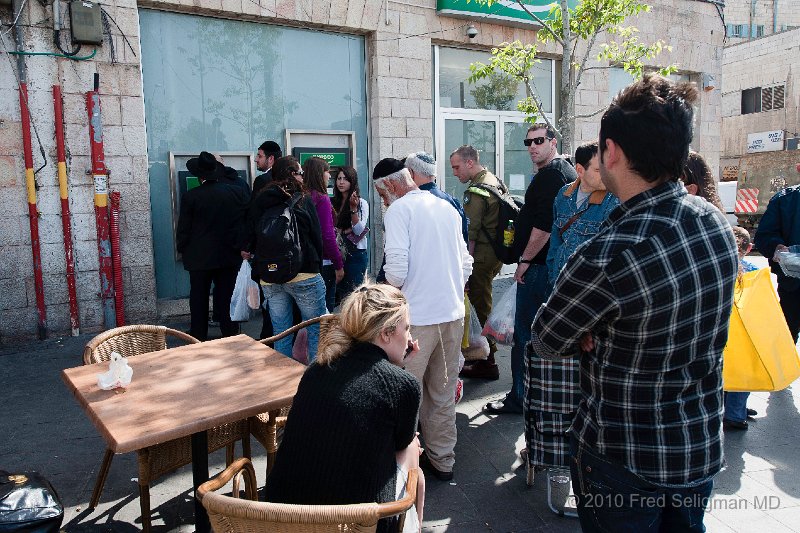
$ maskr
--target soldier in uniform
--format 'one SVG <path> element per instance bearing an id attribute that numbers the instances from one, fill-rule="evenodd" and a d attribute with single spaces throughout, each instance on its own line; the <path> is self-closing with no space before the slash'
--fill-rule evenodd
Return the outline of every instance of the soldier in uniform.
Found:
<path id="1" fill-rule="evenodd" d="M 463 208 L 468 220 L 468 249 L 474 260 L 472 273 L 468 281 L 469 297 L 481 324 L 484 325 L 492 309 L 492 281 L 502 267 L 501 261 L 496 257 L 491 242 L 491 236 L 495 235 L 499 216 L 499 200 L 489 192 L 473 185 L 483 184 L 495 187 L 502 191 L 507 192 L 505 185 L 480 164 L 478 151 L 470 145 L 464 145 L 455 150 L 450 156 L 450 162 L 454 176 L 463 184 L 469 184 L 463 199 Z M 461 377 L 495 380 L 499 379 L 499 371 L 495 361 L 496 345 L 493 339 L 489 339 L 490 353 L 487 360 L 464 366 Z"/>

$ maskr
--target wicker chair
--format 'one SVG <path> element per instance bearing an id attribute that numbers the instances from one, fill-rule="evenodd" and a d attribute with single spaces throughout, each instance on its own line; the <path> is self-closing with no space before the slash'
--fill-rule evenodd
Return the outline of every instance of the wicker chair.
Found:
<path id="1" fill-rule="evenodd" d="M 257 501 L 255 474 L 252 464 L 247 458 L 237 460 L 216 477 L 198 487 L 197 495 L 208 512 L 214 533 L 252 533 L 280 531 L 284 533 L 363 532 L 375 532 L 378 519 L 401 515 L 398 531 L 402 529 L 405 513 L 415 503 L 418 471 L 414 470 L 409 473 L 406 489 L 406 496 L 400 500 L 381 504 L 375 503 L 366 503 L 347 505 L 303 505 L 283 504 Z M 232 497 L 213 492 L 225 486 L 234 477 Z M 238 473 L 244 474 L 246 499 L 239 499 Z"/>
<path id="2" fill-rule="evenodd" d="M 132 325 L 112 329 L 97 335 L 85 347 L 83 357 L 84 364 L 91 364 L 110 360 L 110 354 L 114 351 L 125 357 L 167 349 L 167 336 L 176 338 L 187 344 L 193 344 L 201 341 L 185 333 L 162 326 L 146 325 Z M 138 480 L 143 532 L 149 532 L 151 527 L 149 485 L 157 478 L 180 467 L 192 463 L 191 438 L 188 436 L 138 450 Z M 237 440 L 242 440 L 243 454 L 250 458 L 249 425 L 247 420 L 215 427 L 208 431 L 208 453 L 226 447 L 226 464 L 231 464 L 234 457 L 234 445 Z M 100 496 L 107 477 L 114 454 L 110 448 L 106 450 L 91 499 L 90 508 L 95 508 L 99 502 Z"/>
<path id="3" fill-rule="evenodd" d="M 268 477 L 274 462 L 278 446 L 278 432 L 285 424 L 291 405 L 250 418 L 250 434 L 267 450 L 267 462 L 266 473 Z M 328 333 L 334 325 L 338 323 L 338 317 L 333 314 L 327 314 L 300 323 L 277 335 L 260 340 L 265 345 L 273 343 L 306 327 L 316 323 L 320 324 L 319 346 L 323 345 Z"/>

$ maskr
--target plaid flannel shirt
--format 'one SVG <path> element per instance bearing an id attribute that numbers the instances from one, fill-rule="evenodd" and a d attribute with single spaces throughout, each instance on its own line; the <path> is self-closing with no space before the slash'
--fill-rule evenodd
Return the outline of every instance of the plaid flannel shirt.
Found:
<path id="1" fill-rule="evenodd" d="M 727 339 L 728 325 L 738 267 L 737 250 L 733 234 L 722 214 L 707 201 L 688 195 L 679 183 L 667 182 L 634 197 L 613 211 L 597 236 L 578 248 L 560 274 L 550 298 L 540 309 L 532 325 L 531 348 L 542 357 L 568 356 L 578 352 L 581 335 L 590 331 L 596 347 L 590 352 L 581 354 L 581 402 L 570 430 L 581 443 L 655 484 L 682 486 L 695 484 L 716 474 L 722 467 L 721 421 L 722 413 L 722 353 Z"/>

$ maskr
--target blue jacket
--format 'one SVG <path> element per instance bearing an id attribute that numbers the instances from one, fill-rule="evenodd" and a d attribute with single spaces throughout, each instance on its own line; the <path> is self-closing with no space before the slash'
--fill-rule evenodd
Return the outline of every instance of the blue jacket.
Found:
<path id="1" fill-rule="evenodd" d="M 620 204 L 618 199 L 611 194 L 601 190 L 593 192 L 585 203 L 579 209 L 577 205 L 578 188 L 580 179 L 562 187 L 555 199 L 553 206 L 553 224 L 550 236 L 549 250 L 546 261 L 548 270 L 548 280 L 552 286 L 560 272 L 573 252 L 582 244 L 590 239 L 599 232 L 601 225 L 607 218 L 609 213 Z M 581 213 L 569 226 L 565 231 L 564 228 L 575 215 Z"/>
<path id="2" fill-rule="evenodd" d="M 779 287 L 784 290 L 793 291 L 800 289 L 800 278 L 785 276 L 780 266 L 772 261 L 777 245 L 782 244 L 786 246 L 800 245 L 800 184 L 782 190 L 773 196 L 768 205 L 766 211 L 762 217 L 755 235 L 755 246 L 762 255 L 768 259 L 773 272 L 777 275 Z"/>
<path id="3" fill-rule="evenodd" d="M 462 224 L 462 232 L 464 239 L 467 244 L 469 243 L 468 230 L 468 222 L 462 206 L 460 202 L 450 195 L 438 188 L 434 181 L 419 186 L 419 189 L 427 191 L 435 196 L 444 200 L 451 204 L 456 210 L 461 218 Z"/>

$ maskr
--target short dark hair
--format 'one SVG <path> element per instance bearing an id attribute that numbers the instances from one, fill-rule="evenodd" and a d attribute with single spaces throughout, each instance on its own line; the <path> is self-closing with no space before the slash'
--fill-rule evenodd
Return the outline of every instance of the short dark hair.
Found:
<path id="1" fill-rule="evenodd" d="M 544 122 L 535 123 L 529 127 L 526 134 L 536 130 L 542 129 L 546 129 L 546 137 L 549 139 L 553 139 L 556 137 L 556 133 L 553 127 Z"/>
<path id="2" fill-rule="evenodd" d="M 592 141 L 578 146 L 575 152 L 575 164 L 579 164 L 586 168 L 591 160 L 598 152 L 598 141 Z"/>
<path id="3" fill-rule="evenodd" d="M 282 157 L 282 152 L 280 146 L 274 141 L 269 140 L 264 142 L 259 146 L 259 150 L 263 152 L 266 157 L 273 156 L 276 160 Z"/>
<path id="4" fill-rule="evenodd" d="M 749 233 L 746 229 L 742 227 L 737 225 L 732 227 L 735 239 L 737 243 L 738 252 L 740 256 L 744 255 L 750 245 L 752 241 L 751 237 Z"/>
<path id="5" fill-rule="evenodd" d="M 625 154 L 631 169 L 648 182 L 678 181 L 687 159 L 689 147 L 692 140 L 693 103 L 697 100 L 698 91 L 692 84 L 684 82 L 675 83 L 659 75 L 647 73 L 642 79 L 633 83 L 621 91 L 614 99 L 602 117 L 599 134 L 601 159 L 606 149 L 606 139 L 612 139 Z"/>
<path id="6" fill-rule="evenodd" d="M 312 157 L 303 162 L 304 180 L 307 188 L 327 195 L 327 183 L 324 177 L 324 173 L 330 170 L 330 165 L 326 160 L 316 157 Z"/>
<path id="7" fill-rule="evenodd" d="M 471 160 L 477 163 L 480 163 L 479 154 L 477 150 L 473 146 L 469 145 L 462 145 L 451 153 L 450 157 L 457 155 L 464 161 Z"/>

